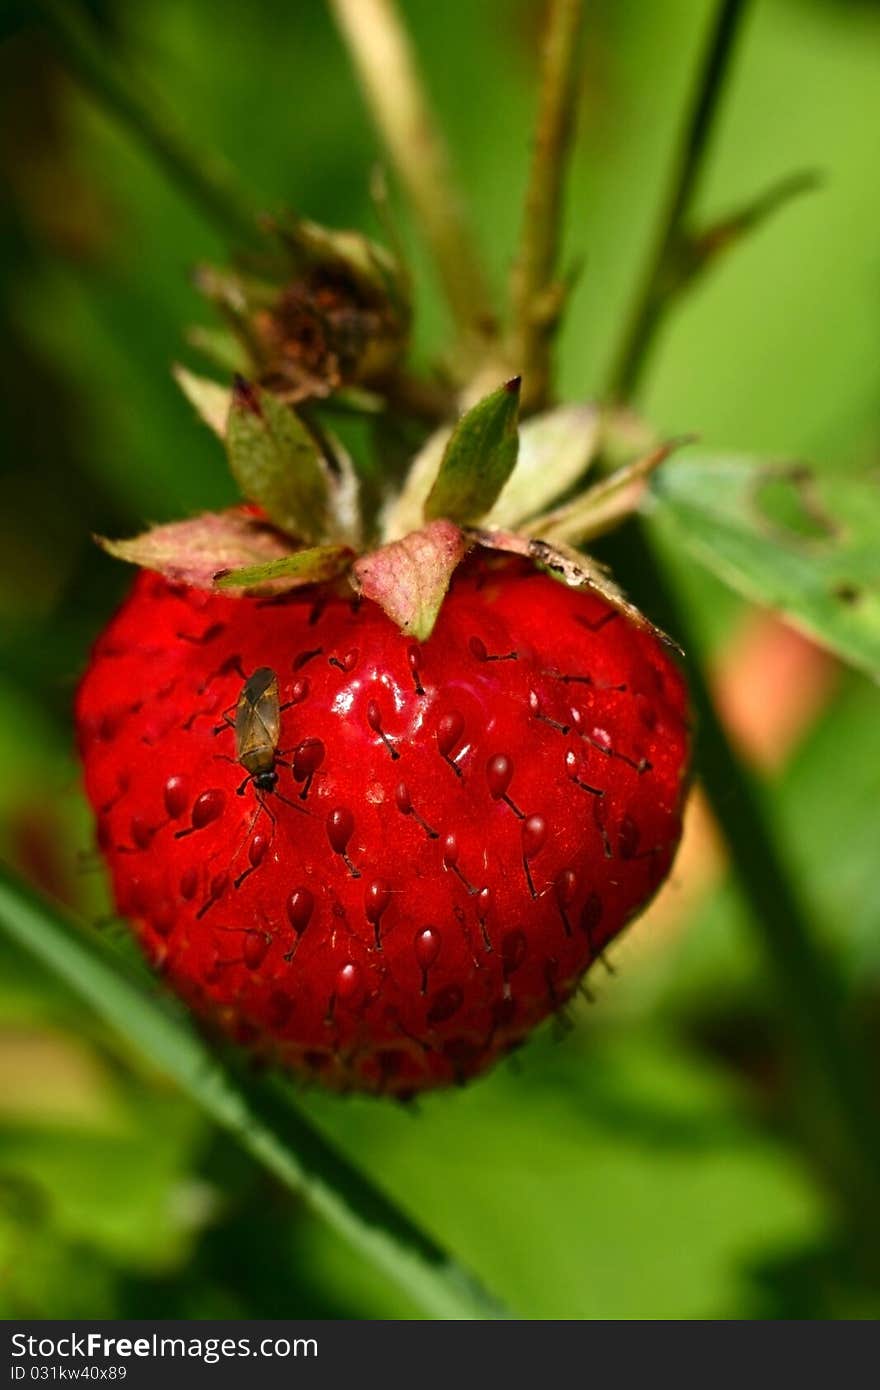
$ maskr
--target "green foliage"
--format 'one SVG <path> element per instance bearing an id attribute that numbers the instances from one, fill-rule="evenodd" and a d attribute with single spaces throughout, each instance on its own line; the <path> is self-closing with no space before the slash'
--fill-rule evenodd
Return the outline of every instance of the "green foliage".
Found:
<path id="1" fill-rule="evenodd" d="M 44 1223 L 62 1239 L 91 1249 L 118 1266 L 157 1272 L 172 1266 L 188 1255 L 191 1241 L 208 1213 L 203 1195 L 187 1176 L 196 1154 L 193 1142 L 200 1129 L 196 1113 L 180 1100 L 144 1090 L 140 1110 L 126 1113 L 122 1106 L 96 1124 L 71 1123 L 51 1126 L 12 1122 L 0 1138 L 0 1173 L 26 1173 L 35 1190 L 42 1194 Z"/>
<path id="2" fill-rule="evenodd" d="M 617 979 L 592 981 L 600 1007 L 578 1006 L 567 1041 L 529 1046 L 516 1073 L 503 1071 L 464 1093 L 433 1097 L 412 1114 L 312 1097 L 306 1104 L 332 1138 L 397 1192 L 444 1246 L 456 1249 L 525 1315 L 804 1317 L 877 1316 L 878 1298 L 834 1233 L 836 1202 L 825 1193 L 821 1116 L 805 1131 L 792 1115 L 780 1023 L 730 885 L 715 888 L 655 940 L 638 925 L 616 956 Z M 181 325 L 205 317 L 193 344 L 241 371 L 233 340 L 212 324 L 186 282 L 189 266 L 228 253 L 223 239 L 97 106 L 13 46 L 9 58 L 29 80 L 7 84 L 6 114 L 31 176 L 15 178 L 16 217 L 3 224 L 7 475 L 0 529 L 0 850 L 42 886 L 91 914 L 107 911 L 98 875 L 78 873 L 77 854 L 92 844 L 68 749 L 71 682 L 128 574 L 93 550 L 87 534 L 129 535 L 157 522 L 231 504 L 236 494 L 217 447 L 168 380 L 167 363 L 181 353 Z M 55 977 L 0 939 L 0 1118 L 9 1139 L 0 1168 L 0 1306 L 4 1315 L 84 1316 L 415 1316 L 422 1310 L 243 1153 L 233 1153 L 189 1100 L 106 1029 Z M 791 169 L 815 163 L 828 171 L 827 189 L 790 207 L 701 279 L 664 340 L 646 406 L 663 433 L 699 430 L 709 457 L 736 444 L 753 456 L 817 458 L 824 488 L 844 468 L 877 462 L 876 241 L 880 191 L 874 172 L 880 22 L 872 6 L 792 0 L 753 7 L 698 207 L 703 225 Z M 160 52 L 162 98 L 192 139 L 222 150 L 261 207 L 291 204 L 331 225 L 372 227 L 364 172 L 376 150 L 325 8 L 258 1 L 247 13 L 206 0 L 116 6 L 113 39 L 119 53 L 148 74 Z M 673 0 L 662 6 L 589 6 L 581 140 L 571 180 L 566 255 L 585 262 L 558 350 L 563 400 L 594 394 L 647 249 L 709 8 Z M 840 690 L 767 795 L 799 882 L 853 987 L 853 1011 L 875 1012 L 878 973 L 877 786 L 880 740 L 876 690 L 856 675 L 838 675 Z M 499 279 L 512 254 L 523 178 L 513 173 L 534 104 L 534 30 L 506 0 L 405 7 Z M 85 1185 L 73 1152 L 97 1154 L 110 1199 L 99 1241 L 91 1238 L 40 1147 L 64 1150 L 63 1109 L 82 1094 L 59 1060 L 49 1073 L 23 1069 L 36 1108 L 25 1118 L 9 1110 L 8 1068 L 24 1035 L 66 1037 L 99 1063 L 97 1090 L 121 1111 L 122 1138 L 91 1128 L 71 1140 L 71 1185 Z M 741 610 L 707 568 L 708 538 L 698 567 L 680 557 L 699 634 L 720 653 Z M 417 285 L 417 353 L 424 363 L 440 341 L 443 313 L 405 213 L 398 220 Z M 763 602 L 780 579 L 746 521 L 720 540 L 760 558 Z M 137 1144 L 159 1173 L 144 1195 L 156 1242 L 125 1169 Z M 762 495 L 772 525 L 785 531 L 786 484 Z M 181 1193 L 200 1196 L 187 1230 L 167 1218 Z M 694 525 L 718 526 L 706 492 Z M 461 91 L 481 92 L 480 132 Z M 670 503 L 664 531 L 684 550 Z"/>
<path id="3" fill-rule="evenodd" d="M 799 464 L 779 465 L 744 456 L 698 456 L 691 454 L 660 469 L 654 477 L 652 515 L 671 528 L 678 544 L 750 600 L 777 609 L 841 657 L 870 674 L 880 678 L 880 484 L 873 473 L 824 475 Z"/>
<path id="4" fill-rule="evenodd" d="M 329 1122 L 370 1171 L 392 1175 L 394 1187 L 415 1210 L 430 1192 L 431 1211 L 475 1269 L 507 1298 L 516 1314 L 544 1318 L 639 1318 L 649 1307 L 654 1317 L 724 1317 L 754 1300 L 747 1270 L 756 1259 L 813 1241 L 823 1232 L 821 1210 L 805 1179 L 798 1176 L 789 1158 L 769 1146 L 731 1113 L 727 1087 L 649 1026 L 628 1037 L 628 1026 L 599 1036 L 586 1029 L 561 1047 L 546 1040 L 533 1048 L 520 1074 L 504 1074 L 448 1100 L 428 1097 L 420 1107 L 418 1126 L 388 1109 L 379 1114 L 357 1101 L 338 1114 L 317 1096 L 308 1108 Z"/>
<path id="5" fill-rule="evenodd" d="M 303 1199 L 366 1257 L 418 1299 L 425 1311 L 440 1317 L 503 1317 L 502 1310 L 461 1267 L 340 1156 L 296 1110 L 289 1097 L 271 1083 L 244 1078 L 239 1064 L 225 1064 L 197 1034 L 194 1024 L 157 1000 L 123 969 L 123 963 L 0 871 L 0 924 L 10 937 L 52 969 L 104 1020 L 177 1083 L 209 1117 L 226 1130 L 282 1183 Z M 49 1151 L 44 1158 L 59 1162 L 66 1172 L 75 1211 L 83 1199 L 77 1180 L 83 1165 Z M 128 1230 L 124 1202 L 111 1203 L 103 1225 L 123 1220 L 120 1238 L 139 1236 Z M 129 1174 L 124 1162 L 111 1170 L 127 1185 Z"/>
<path id="6" fill-rule="evenodd" d="M 7 1090 L 0 1139 L 0 1312 L 3 1316 L 88 1317 L 117 1315 L 123 1280 L 132 1276 L 160 1278 L 191 1258 L 194 1246 L 217 1209 L 217 1194 L 193 1174 L 207 1131 L 197 1112 L 181 1097 L 132 1076 L 121 1078 L 109 1064 L 55 1032 L 43 1035 L 32 1032 L 19 1035 L 17 1075 Z M 50 1062 L 65 1080 L 52 1089 Z"/>

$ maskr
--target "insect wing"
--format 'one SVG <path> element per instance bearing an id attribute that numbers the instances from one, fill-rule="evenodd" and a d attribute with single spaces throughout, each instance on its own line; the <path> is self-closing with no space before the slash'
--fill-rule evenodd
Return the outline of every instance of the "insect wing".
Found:
<path id="1" fill-rule="evenodd" d="M 277 748 L 280 735 L 280 709 L 279 690 L 277 678 L 273 673 L 271 680 L 259 696 L 254 706 L 254 716 L 256 727 L 262 739 L 273 751 Z"/>
<path id="2" fill-rule="evenodd" d="M 235 724 L 236 751 L 240 761 L 250 753 L 260 748 L 275 753 L 280 735 L 280 706 L 277 676 L 268 668 L 260 668 L 244 685 L 236 707 Z"/>

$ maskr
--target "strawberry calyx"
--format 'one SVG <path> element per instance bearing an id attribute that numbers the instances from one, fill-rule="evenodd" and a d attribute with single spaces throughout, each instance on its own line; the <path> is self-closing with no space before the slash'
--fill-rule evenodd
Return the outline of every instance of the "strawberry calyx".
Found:
<path id="1" fill-rule="evenodd" d="M 426 526 L 363 556 L 353 564 L 351 578 L 360 595 L 377 603 L 405 634 L 424 640 L 430 636 L 454 571 L 472 546 L 462 529 L 447 519 L 436 519 Z"/>
<path id="2" fill-rule="evenodd" d="M 519 378 L 510 379 L 465 412 L 454 426 L 434 432 L 416 456 L 400 489 L 389 498 L 375 519 L 360 516 L 357 473 L 344 447 L 328 433 L 314 431 L 298 412 L 268 390 L 237 376 L 226 396 L 225 442 L 230 468 L 251 506 L 155 527 L 130 541 L 99 541 L 111 555 L 200 587 L 241 595 L 277 594 L 303 586 L 347 578 L 358 594 L 379 604 L 403 632 L 425 640 L 430 634 L 456 566 L 474 546 L 521 556 L 566 585 L 591 589 L 638 625 L 657 631 L 616 585 L 604 566 L 575 546 L 610 530 L 636 508 L 651 473 L 683 439 L 660 443 L 573 496 L 571 484 L 591 468 L 603 438 L 598 412 L 588 406 L 563 406 L 518 425 Z M 203 419 L 216 431 L 220 416 L 216 382 L 205 384 L 186 372 L 181 385 Z M 365 548 L 359 538 L 375 522 L 379 544 Z"/>
<path id="3" fill-rule="evenodd" d="M 287 212 L 278 218 L 265 216 L 260 220 L 265 237 L 262 254 L 232 268 L 198 267 L 195 285 L 220 312 L 229 327 L 224 335 L 197 330 L 192 339 L 201 351 L 225 370 L 231 368 L 271 389 L 285 403 L 298 404 L 361 388 L 382 387 L 395 371 L 406 347 L 411 317 L 408 276 L 399 258 L 355 230 L 332 230 Z"/>
<path id="4" fill-rule="evenodd" d="M 271 251 L 247 268 L 200 271 L 199 285 L 224 313 L 238 347 L 224 350 L 227 365 L 236 366 L 231 387 L 178 366 L 174 376 L 200 417 L 224 443 L 231 472 L 248 506 L 157 527 L 129 540 L 100 542 L 112 555 L 202 588 L 234 595 L 275 595 L 307 585 L 348 581 L 361 596 L 380 605 L 402 631 L 424 640 L 430 635 L 455 569 L 474 546 L 521 556 L 566 585 L 593 590 L 640 627 L 652 626 L 621 592 L 604 567 L 579 548 L 629 516 L 640 503 L 651 473 L 681 441 L 657 442 L 639 421 L 614 417 L 589 404 L 565 404 L 520 421 L 521 377 L 511 376 L 474 401 L 475 383 L 460 383 L 457 400 L 469 402 L 454 424 L 445 420 L 423 439 L 397 488 L 364 478 L 317 406 L 336 404 L 364 385 L 380 393 L 357 409 L 377 410 L 376 421 L 400 420 L 394 397 L 401 389 L 399 370 L 410 321 L 407 274 L 394 256 L 356 232 L 331 232 L 301 218 L 265 222 Z M 585 487 L 584 481 L 624 441 L 624 464 Z"/>

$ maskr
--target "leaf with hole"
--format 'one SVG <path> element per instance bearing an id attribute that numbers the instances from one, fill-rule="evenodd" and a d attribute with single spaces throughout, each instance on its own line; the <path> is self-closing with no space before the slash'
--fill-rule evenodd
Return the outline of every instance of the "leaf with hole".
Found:
<path id="1" fill-rule="evenodd" d="M 678 544 L 738 592 L 753 601 L 781 612 L 787 619 L 854 666 L 880 679 L 880 477 L 873 472 L 826 474 L 799 464 L 779 464 L 748 455 L 691 455 L 664 465 L 654 476 L 646 507 L 656 524 Z"/>

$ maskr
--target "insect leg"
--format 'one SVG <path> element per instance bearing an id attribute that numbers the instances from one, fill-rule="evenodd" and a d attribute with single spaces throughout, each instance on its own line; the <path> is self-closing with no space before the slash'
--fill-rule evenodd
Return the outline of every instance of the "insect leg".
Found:
<path id="1" fill-rule="evenodd" d="M 233 859 L 237 858 L 246 843 L 250 841 L 261 812 L 265 811 L 272 822 L 273 829 L 272 834 L 274 838 L 275 817 L 258 794 L 258 804 L 254 812 L 244 836 L 236 850 Z M 242 884 L 259 866 L 265 856 L 265 849 L 257 856 L 251 852 L 249 866 L 237 876 L 234 882 L 234 886 L 237 890 Z"/>
<path id="2" fill-rule="evenodd" d="M 227 707 L 220 715 L 222 722 L 212 730 L 213 735 L 215 736 L 222 732 L 224 728 L 229 727 L 234 729 L 235 725 L 234 719 L 229 716 L 233 713 L 237 707 L 237 702 Z"/>
<path id="3" fill-rule="evenodd" d="M 291 800 L 276 789 L 272 794 L 285 804 L 291 807 L 301 813 L 308 816 L 310 813 L 306 808 L 296 802 Z"/>

